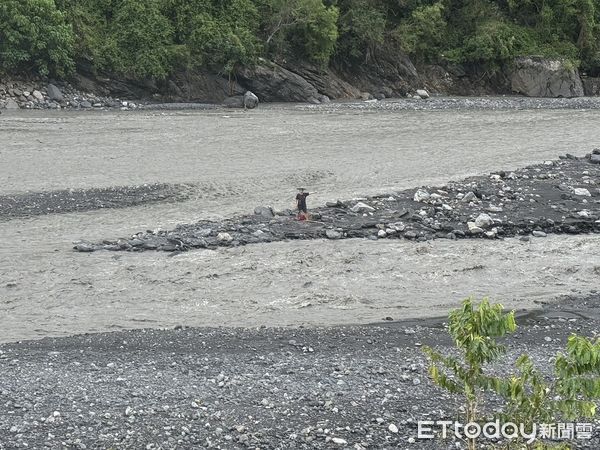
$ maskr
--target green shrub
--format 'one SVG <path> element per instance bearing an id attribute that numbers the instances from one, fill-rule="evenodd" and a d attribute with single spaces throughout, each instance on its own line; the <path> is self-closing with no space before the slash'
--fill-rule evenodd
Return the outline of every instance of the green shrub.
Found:
<path id="1" fill-rule="evenodd" d="M 460 62 L 477 62 L 497 65 L 508 61 L 517 56 L 529 54 L 540 54 L 540 50 L 536 45 L 534 37 L 526 29 L 515 25 L 497 21 L 489 21 L 478 26 L 474 34 L 467 38 L 462 46 L 447 53 L 448 58 Z"/>
<path id="2" fill-rule="evenodd" d="M 256 0 L 260 12 L 262 36 L 267 51 L 272 55 L 279 58 L 291 56 L 295 59 L 307 59 L 320 64 L 327 64 L 334 51 L 338 36 L 338 21 L 339 11 L 337 7 L 324 5 L 323 0 Z"/>
<path id="3" fill-rule="evenodd" d="M 176 43 L 184 47 L 189 59 L 187 63 L 194 67 L 204 66 L 226 73 L 232 72 L 235 66 L 252 64 L 261 53 L 261 46 L 257 36 L 259 25 L 259 13 L 254 3 L 248 0 L 213 1 L 207 0 L 166 0 L 165 5 L 165 12 L 175 26 Z"/>
<path id="4" fill-rule="evenodd" d="M 115 11 L 109 27 L 110 33 L 114 43 L 114 47 L 106 57 L 107 61 L 115 71 L 133 78 L 165 78 L 172 70 L 175 51 L 173 37 L 174 31 L 170 22 L 161 12 L 159 0 L 123 0 Z"/>
<path id="5" fill-rule="evenodd" d="M 481 396 L 484 390 L 491 389 L 492 385 L 498 385 L 498 380 L 483 374 L 484 365 L 495 360 L 505 352 L 505 347 L 497 343 L 496 338 L 515 331 L 516 326 L 513 312 L 504 315 L 502 305 L 491 305 L 485 298 L 476 309 L 471 298 L 463 301 L 463 307 L 451 312 L 449 316 L 449 332 L 462 356 L 462 361 L 455 358 L 443 355 L 426 346 L 423 351 L 431 358 L 430 375 L 435 383 L 455 394 L 459 394 L 464 397 L 466 408 L 466 423 L 478 421 L 477 407 L 481 402 Z M 453 375 L 453 379 L 444 371 L 449 370 Z"/>
<path id="6" fill-rule="evenodd" d="M 462 308 L 452 311 L 449 316 L 449 332 L 462 357 L 447 356 L 428 347 L 423 349 L 430 359 L 429 371 L 434 383 L 454 394 L 460 394 L 465 399 L 466 423 L 490 419 L 494 416 L 506 421 L 524 425 L 527 430 L 531 430 L 534 424 L 553 423 L 562 419 L 569 420 L 594 417 L 596 412 L 596 400 L 600 398 L 600 339 L 593 340 L 575 335 L 569 336 L 565 353 L 560 353 L 555 357 L 553 378 L 549 380 L 536 368 L 528 355 L 522 354 L 516 362 L 517 373 L 503 378 L 488 374 L 487 365 L 499 359 L 505 352 L 505 347 L 498 343 L 496 339 L 516 330 L 514 312 L 505 314 L 501 305 L 492 305 L 485 299 L 475 308 L 472 299 L 465 299 Z M 504 410 L 496 414 L 483 410 L 483 399 L 486 392 L 501 396 L 504 400 Z M 549 444 L 536 441 L 530 448 L 540 449 L 551 448 Z M 475 439 L 469 439 L 469 449 L 476 449 Z M 558 448 L 569 448 L 562 443 Z"/>
<path id="7" fill-rule="evenodd" d="M 432 5 L 424 6 L 419 7 L 412 11 L 411 16 L 400 24 L 396 31 L 396 33 L 402 46 L 405 51 L 421 60 L 435 60 L 439 54 L 445 43 L 445 39 L 447 23 L 444 17 L 444 6 L 440 1 Z"/>
<path id="8" fill-rule="evenodd" d="M 308 10 L 312 12 L 305 24 L 299 28 L 301 33 L 301 37 L 304 41 L 304 46 L 305 56 L 315 62 L 323 65 L 327 64 L 334 51 L 338 36 L 337 22 L 339 14 L 339 10 L 335 7 L 325 7 L 320 0 L 315 0 Z"/>
<path id="9" fill-rule="evenodd" d="M 340 15 L 339 22 L 339 44 L 337 53 L 343 57 L 358 61 L 359 63 L 368 62 L 385 41 L 388 22 L 386 11 L 374 2 L 366 0 L 350 0 Z"/>
<path id="10" fill-rule="evenodd" d="M 57 10 L 53 0 L 1 0 L 0 5 L 0 67 L 6 71 L 14 71 L 35 72 L 44 75 L 66 76 L 74 70 L 73 52 L 74 35 L 71 27 L 65 20 L 64 14 Z"/>

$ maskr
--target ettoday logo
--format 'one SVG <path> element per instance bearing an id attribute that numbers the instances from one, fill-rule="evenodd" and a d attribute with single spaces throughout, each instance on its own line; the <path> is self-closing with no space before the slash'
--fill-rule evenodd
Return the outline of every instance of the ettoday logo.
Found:
<path id="1" fill-rule="evenodd" d="M 511 422 L 502 423 L 498 420 L 482 424 L 471 422 L 465 424 L 455 421 L 437 420 L 439 421 L 418 421 L 418 439 L 433 439 L 438 436 L 444 439 L 452 435 L 460 439 L 472 439 L 481 438 L 492 439 L 521 440 L 531 445 L 536 439 L 570 440 L 577 439 L 592 439 L 593 425 L 589 423 L 569 423 L 535 424 L 528 428 L 523 424 L 518 424 Z"/>

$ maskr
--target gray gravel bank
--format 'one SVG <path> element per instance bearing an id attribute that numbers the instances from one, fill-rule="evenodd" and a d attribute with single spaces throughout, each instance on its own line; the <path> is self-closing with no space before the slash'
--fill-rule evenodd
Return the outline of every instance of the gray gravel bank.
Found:
<path id="1" fill-rule="evenodd" d="M 416 111 L 439 110 L 526 110 L 553 109 L 571 109 L 575 110 L 600 109 L 600 97 L 554 98 L 539 98 L 512 96 L 503 97 L 431 97 L 427 99 L 413 98 L 390 99 L 381 101 L 371 100 L 360 102 L 336 102 L 312 105 L 306 104 L 299 105 L 296 107 L 303 110 L 320 111 L 396 111 L 412 110 Z"/>
<path id="2" fill-rule="evenodd" d="M 8 220 L 17 218 L 60 213 L 81 212 L 99 209 L 120 208 L 170 201 L 182 201 L 187 199 L 192 186 L 188 185 L 146 184 L 145 185 L 104 188 L 80 189 L 74 189 L 7 195 L 0 195 L 0 220 Z"/>
<path id="3" fill-rule="evenodd" d="M 458 402 L 433 386 L 428 379 L 425 360 L 420 349 L 423 344 L 449 349 L 450 343 L 441 323 L 435 319 L 354 327 L 295 329 L 261 328 L 257 329 L 183 328 L 95 334 L 0 345 L 0 448 L 138 449 L 247 448 L 399 448 L 434 449 L 464 448 L 458 442 L 416 440 L 416 421 L 455 419 Z M 567 336 L 574 331 L 590 337 L 599 332 L 599 295 L 582 299 L 564 299 L 560 304 L 521 316 L 518 332 L 507 340 L 510 360 L 527 351 L 539 365 L 547 367 L 548 357 L 564 346 Z M 596 449 L 600 444 L 598 421 L 594 440 L 577 442 L 576 448 Z M 506 374 L 510 367 L 503 365 L 496 369 Z"/>

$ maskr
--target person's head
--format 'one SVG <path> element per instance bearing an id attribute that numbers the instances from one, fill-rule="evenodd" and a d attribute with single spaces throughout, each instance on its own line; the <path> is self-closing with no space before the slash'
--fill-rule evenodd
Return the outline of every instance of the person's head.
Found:
<path id="1" fill-rule="evenodd" d="M 300 193 L 304 193 L 305 189 L 306 188 L 297 188 L 299 192 Z"/>

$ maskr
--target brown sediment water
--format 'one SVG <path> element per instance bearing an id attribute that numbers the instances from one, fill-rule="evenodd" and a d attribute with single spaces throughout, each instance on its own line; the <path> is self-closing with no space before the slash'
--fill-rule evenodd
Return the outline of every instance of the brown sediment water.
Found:
<path id="1" fill-rule="evenodd" d="M 33 112 L 4 113 L 0 118 L 0 195 L 30 192 L 161 183 L 187 184 L 195 186 L 185 202 L 148 204 L 137 207 L 31 217 L 0 222 L 0 341 L 130 328 L 208 325 L 240 326 L 273 325 L 329 325 L 378 321 L 388 316 L 395 318 L 441 315 L 467 295 L 489 295 L 511 307 L 534 307 L 536 301 L 550 301 L 563 294 L 585 293 L 597 287 L 600 276 L 599 236 L 551 236 L 524 243 L 517 240 L 413 243 L 398 241 L 285 242 L 214 251 L 194 251 L 172 257 L 165 254 L 108 253 L 80 254 L 71 251 L 71 242 L 83 238 L 94 240 L 126 236 L 136 231 L 246 213 L 261 205 L 289 208 L 299 184 L 317 193 L 309 198 L 309 205 L 447 181 L 494 170 L 512 169 L 567 153 L 584 154 L 600 143 L 599 110 L 401 111 L 308 110 L 290 105 L 273 105 L 251 111 Z"/>

